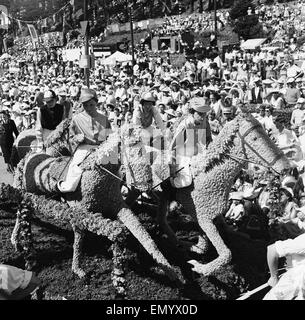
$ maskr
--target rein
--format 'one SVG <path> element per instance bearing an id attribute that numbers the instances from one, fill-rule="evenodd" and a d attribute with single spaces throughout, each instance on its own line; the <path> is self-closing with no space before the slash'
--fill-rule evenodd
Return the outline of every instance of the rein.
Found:
<path id="1" fill-rule="evenodd" d="M 246 142 L 245 138 L 254 130 L 261 127 L 261 126 L 262 125 L 258 124 L 254 126 L 250 128 L 249 128 L 242 136 L 238 130 L 238 134 L 241 140 L 242 148 L 243 153 L 245 157 L 244 158 L 240 158 L 240 157 L 234 155 L 234 156 L 228 153 L 224 153 L 230 158 L 238 162 L 243 161 L 267 168 L 273 170 L 276 174 L 280 175 L 280 173 L 276 171 L 273 167 L 273 166 L 282 156 L 281 152 L 270 162 L 269 162 L 262 157 L 250 144 Z M 266 162 L 266 165 L 262 164 L 259 163 L 248 159 L 246 152 L 245 146 L 246 146 L 263 161 Z"/>

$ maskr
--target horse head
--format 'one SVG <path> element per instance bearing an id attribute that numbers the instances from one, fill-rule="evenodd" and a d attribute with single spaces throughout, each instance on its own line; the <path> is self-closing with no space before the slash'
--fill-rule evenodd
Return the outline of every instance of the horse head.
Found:
<path id="1" fill-rule="evenodd" d="M 121 155 L 122 161 L 126 174 L 126 178 L 127 184 L 134 187 L 140 191 L 145 192 L 151 189 L 153 183 L 152 176 L 152 172 L 150 158 L 150 153 L 147 152 L 145 148 L 145 144 L 143 143 L 142 130 L 141 128 L 132 125 L 128 125 L 121 128 Z"/>
<path id="2" fill-rule="evenodd" d="M 258 121 L 247 111 L 242 109 L 242 112 L 238 115 L 236 120 L 238 124 L 237 138 L 239 141 L 238 145 L 239 147 L 239 153 L 245 161 L 251 162 L 273 170 L 279 173 L 288 168 L 289 168 L 289 161 L 283 153 L 270 138 L 264 129 Z"/>

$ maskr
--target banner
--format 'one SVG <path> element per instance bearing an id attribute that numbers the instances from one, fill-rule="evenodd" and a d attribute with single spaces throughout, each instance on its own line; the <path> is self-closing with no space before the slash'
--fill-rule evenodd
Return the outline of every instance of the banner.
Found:
<path id="1" fill-rule="evenodd" d="M 87 20 L 85 21 L 80 21 L 81 29 L 81 34 L 84 35 L 86 34 L 87 29 L 88 25 L 88 21 Z"/>
<path id="2" fill-rule="evenodd" d="M 31 37 L 33 42 L 34 43 L 39 41 L 38 35 L 36 30 L 34 26 L 35 25 L 29 24 L 27 24 L 30 34 Z"/>

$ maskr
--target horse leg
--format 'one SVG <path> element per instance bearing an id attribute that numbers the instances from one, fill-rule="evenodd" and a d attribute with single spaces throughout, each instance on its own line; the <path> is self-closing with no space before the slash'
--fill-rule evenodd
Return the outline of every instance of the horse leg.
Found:
<path id="1" fill-rule="evenodd" d="M 217 229 L 212 220 L 205 218 L 199 218 L 198 221 L 200 226 L 206 234 L 209 240 L 210 240 L 217 251 L 218 255 L 218 258 L 206 264 L 201 264 L 195 260 L 191 260 L 187 262 L 193 265 L 192 270 L 200 274 L 207 276 L 211 275 L 221 267 L 227 263 L 231 260 L 231 251 L 227 248 Z"/>
<path id="2" fill-rule="evenodd" d="M 160 266 L 165 272 L 171 280 L 178 280 L 179 278 L 174 269 L 167 260 L 157 247 L 156 244 L 149 234 L 141 224 L 137 217 L 135 216 L 129 208 L 124 207 L 120 209 L 117 215 L 118 218 L 127 228 L 134 236 L 144 248 L 153 258 Z"/>
<path id="3" fill-rule="evenodd" d="M 74 233 L 73 255 L 72 266 L 72 271 L 76 274 L 81 278 L 82 278 L 86 275 L 84 271 L 84 270 L 81 269 L 80 264 L 80 257 L 82 244 L 83 240 L 84 232 L 77 228 L 76 226 L 72 225 L 72 226 Z"/>

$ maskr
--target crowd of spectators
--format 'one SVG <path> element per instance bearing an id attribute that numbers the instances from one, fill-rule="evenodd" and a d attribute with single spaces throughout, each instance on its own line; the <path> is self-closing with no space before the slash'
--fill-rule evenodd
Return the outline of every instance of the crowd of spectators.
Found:
<path id="1" fill-rule="evenodd" d="M 193 97 L 206 97 L 211 108 L 208 118 L 213 139 L 219 134 L 225 124 L 233 119 L 243 108 L 247 108 L 258 120 L 269 135 L 291 161 L 291 170 L 280 186 L 282 211 L 277 213 L 278 219 L 290 236 L 304 232 L 304 195 L 305 175 L 304 171 L 305 145 L 305 48 L 296 41 L 302 32 L 300 21 L 304 13 L 305 4 L 300 0 L 298 6 L 292 9 L 288 5 L 282 4 L 269 7 L 265 6 L 255 9 L 263 24 L 274 31 L 275 38 L 286 39 L 282 45 L 277 46 L 273 44 L 254 50 L 243 50 L 236 46 L 221 55 L 216 49 L 210 54 L 204 55 L 200 54 L 188 59 L 181 65 L 172 64 L 169 56 L 152 56 L 150 51 L 136 53 L 136 59 L 134 67 L 130 62 L 117 62 L 112 65 L 105 65 L 102 58 L 95 60 L 95 68 L 91 71 L 90 86 L 97 94 L 99 112 L 108 118 L 114 130 L 126 123 L 131 123 L 143 95 L 148 92 L 152 93 L 166 130 L 165 137 L 170 141 L 178 124 L 189 112 L 189 100 Z M 64 61 L 63 52 L 66 48 L 46 48 L 40 48 L 33 54 L 28 50 L 30 45 L 24 42 L 17 42 L 17 46 L 2 63 L 3 73 L 0 79 L 1 111 L 9 115 L 16 125 L 18 132 L 35 127 L 36 112 L 41 106 L 40 95 L 47 91 L 52 90 L 56 93 L 59 104 L 70 105 L 73 113 L 77 113 L 81 107 L 78 101 L 82 89 L 86 87 L 83 70 L 79 66 L 77 61 Z M 243 220 L 255 206 L 261 218 L 267 226 L 269 210 L 267 184 L 255 174 L 248 174 L 253 169 L 249 168 L 240 176 L 231 194 L 231 206 L 225 217 L 236 231 L 244 228 Z M 174 35 L 189 27 L 198 33 L 211 27 L 212 20 L 209 13 L 187 19 L 167 18 L 162 26 L 153 31 L 153 35 Z M 226 24 L 229 16 L 224 12 L 219 12 L 220 23 Z M 288 26 L 294 26 L 295 36 L 289 38 Z M 81 43 L 71 42 L 68 47 L 76 47 Z M 246 232 L 252 229 L 248 218 Z M 196 43 L 194 48 L 194 52 L 200 44 Z M 288 221 L 291 227 L 285 226 Z"/>

